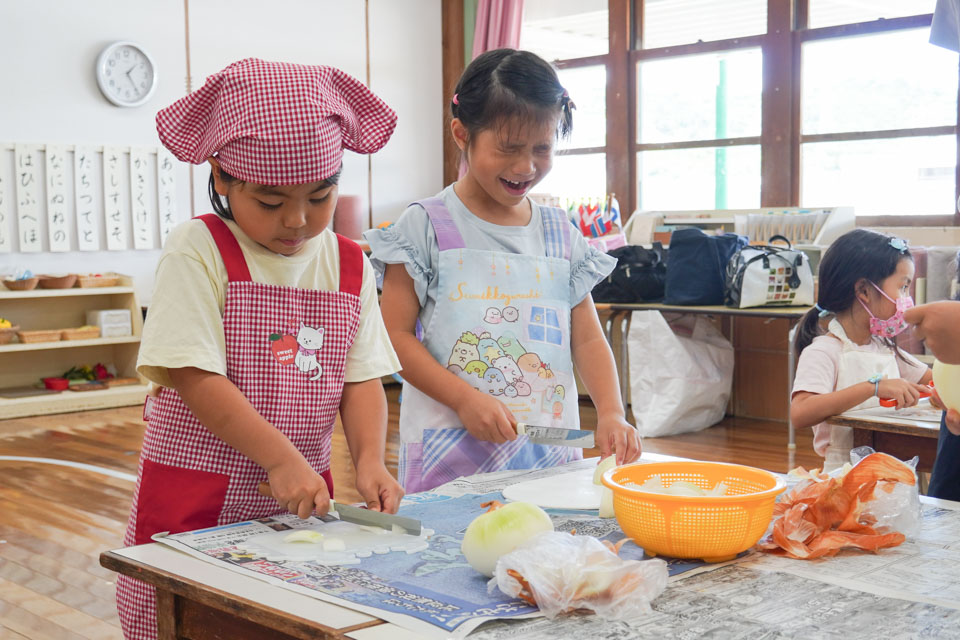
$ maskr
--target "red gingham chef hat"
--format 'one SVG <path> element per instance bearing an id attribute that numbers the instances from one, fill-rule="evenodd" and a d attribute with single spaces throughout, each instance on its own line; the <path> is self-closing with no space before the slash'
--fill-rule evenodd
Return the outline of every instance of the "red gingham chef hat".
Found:
<path id="1" fill-rule="evenodd" d="M 336 68 L 272 62 L 249 58 L 234 63 L 208 78 L 204 86 L 158 112 L 156 119 L 160 140 L 180 161 L 201 164 L 214 155 L 228 174 L 245 181 L 269 185 L 301 184 L 320 181 L 336 173 L 340 167 L 344 148 L 360 153 L 373 153 L 383 147 L 392 135 L 397 119 L 395 112 L 358 80 Z"/>

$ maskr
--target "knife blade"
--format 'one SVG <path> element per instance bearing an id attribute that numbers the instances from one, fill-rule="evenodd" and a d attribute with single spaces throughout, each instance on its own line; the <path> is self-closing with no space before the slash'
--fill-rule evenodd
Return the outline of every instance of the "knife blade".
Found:
<path id="1" fill-rule="evenodd" d="M 393 532 L 397 526 L 409 535 L 420 536 L 422 528 L 421 522 L 413 518 L 405 517 L 339 503 L 330 499 L 330 510 L 336 512 L 340 520 L 362 525 L 382 527 Z"/>
<path id="2" fill-rule="evenodd" d="M 393 532 L 396 526 L 402 530 L 409 535 L 420 536 L 422 529 L 421 522 L 415 519 L 353 506 L 337 502 L 331 498 L 329 509 L 337 514 L 338 518 L 342 521 L 367 526 L 376 526 Z M 264 496 L 273 497 L 269 482 L 260 482 L 258 489 L 259 493 Z"/>
<path id="3" fill-rule="evenodd" d="M 538 426 L 520 422 L 517 426 L 517 433 L 528 437 L 531 442 L 537 444 L 572 447 L 577 448 L 593 448 L 595 444 L 595 432 L 584 430 L 576 430 L 553 427 Z"/>

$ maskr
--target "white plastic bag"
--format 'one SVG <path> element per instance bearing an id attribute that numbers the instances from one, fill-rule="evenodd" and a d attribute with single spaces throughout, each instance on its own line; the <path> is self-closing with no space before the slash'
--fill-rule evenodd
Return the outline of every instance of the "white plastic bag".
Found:
<path id="1" fill-rule="evenodd" d="M 549 618 L 568 611 L 587 609 L 606 619 L 616 620 L 625 619 L 650 611 L 650 602 L 664 591 L 668 576 L 667 565 L 663 560 L 655 559 L 639 561 L 622 559 L 597 539 L 589 536 L 575 536 L 567 532 L 545 531 L 534 536 L 513 551 L 500 557 L 488 586 L 491 592 L 495 586 L 510 597 L 532 597 L 543 614 Z M 522 577 L 526 584 L 520 582 L 516 576 Z"/>
<path id="2" fill-rule="evenodd" d="M 672 435 L 704 429 L 718 422 L 723 418 L 731 391 L 734 366 L 734 350 L 730 343 L 707 318 L 697 315 L 683 315 L 671 323 L 658 311 L 633 311 L 628 337 L 628 350 L 632 409 L 640 435 L 650 437 Z"/>

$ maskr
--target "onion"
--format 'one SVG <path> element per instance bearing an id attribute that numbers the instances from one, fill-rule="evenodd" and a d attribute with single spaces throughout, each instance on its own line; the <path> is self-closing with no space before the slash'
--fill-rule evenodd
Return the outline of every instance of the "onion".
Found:
<path id="1" fill-rule="evenodd" d="M 596 485 L 602 485 L 602 475 L 608 470 L 616 466 L 616 460 L 615 453 L 601 460 L 598 464 L 593 475 L 593 483 Z"/>
<path id="2" fill-rule="evenodd" d="M 304 543 L 321 544 L 324 538 L 323 534 L 317 531 L 306 529 L 299 529 L 287 535 L 283 539 L 283 543 Z"/>
<path id="3" fill-rule="evenodd" d="M 935 360 L 933 366 L 933 381 L 936 385 L 937 393 L 947 408 L 960 411 L 960 365 L 951 365 Z"/>
<path id="4" fill-rule="evenodd" d="M 674 481 L 671 485 L 665 486 L 659 474 L 649 477 L 642 485 L 634 483 L 629 483 L 624 486 L 650 493 L 679 496 L 705 497 L 725 496 L 729 488 L 724 482 L 718 482 L 712 489 L 706 490 L 691 482 L 683 480 Z"/>
<path id="5" fill-rule="evenodd" d="M 488 577 L 492 577 L 498 560 L 503 555 L 510 552 L 538 533 L 555 530 L 548 514 L 541 508 L 531 503 L 523 502 L 514 502 L 504 505 L 496 501 L 482 504 L 490 510 L 474 519 L 467 528 L 463 540 L 461 551 L 472 568 Z"/>

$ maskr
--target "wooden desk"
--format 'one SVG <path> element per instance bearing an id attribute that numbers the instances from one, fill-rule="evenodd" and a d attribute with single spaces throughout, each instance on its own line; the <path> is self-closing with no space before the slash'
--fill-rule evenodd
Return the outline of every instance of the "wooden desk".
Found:
<path id="1" fill-rule="evenodd" d="M 157 543 L 102 553 L 101 565 L 158 586 L 159 639 L 209 640 L 227 638 L 238 640 L 271 638 L 292 639 L 415 640 L 423 635 L 350 608 L 336 605 L 230 570 Z M 716 631 L 729 630 L 722 617 L 738 607 L 755 609 L 747 620 L 740 620 L 740 611 L 729 622 L 746 630 L 769 626 L 768 635 L 790 635 L 791 625 L 780 626 L 769 617 L 769 602 L 762 602 L 770 587 L 768 574 L 799 587 L 790 572 L 806 571 L 810 563 L 756 554 L 755 559 L 767 568 L 741 577 L 758 581 L 748 596 L 759 599 L 751 606 L 734 594 L 723 595 L 741 583 L 722 576 L 705 590 L 696 583 L 714 573 L 686 576 L 672 582 L 661 598 L 666 603 L 657 615 L 664 619 L 658 623 L 651 617 L 614 623 L 615 627 L 598 628 L 591 634 L 591 624 L 604 624 L 589 617 L 578 622 L 560 617 L 551 622 L 543 618 L 514 622 L 513 630 L 495 637 L 525 638 L 612 637 L 617 633 L 646 638 L 673 637 L 673 625 L 678 623 L 691 602 L 701 602 L 696 613 Z M 938 517 L 916 536 L 934 543 L 930 556 L 914 560 L 892 557 L 885 562 L 904 564 L 905 577 L 912 571 L 922 571 L 938 558 L 944 565 L 939 574 L 953 581 L 953 568 L 960 557 L 954 550 L 959 539 L 956 526 Z M 821 588 L 814 586 L 824 570 L 805 573 L 808 595 L 794 603 L 786 600 L 781 618 L 788 621 L 808 616 L 815 610 L 801 606 L 828 591 L 840 606 L 861 597 L 868 606 L 872 596 L 824 580 Z M 960 597 L 954 588 L 942 598 L 951 602 L 945 608 L 907 620 L 916 634 L 923 634 L 929 624 L 960 626 Z M 868 625 L 854 630 L 846 619 L 831 623 L 829 611 L 820 607 L 823 619 L 818 622 L 819 637 L 845 634 L 848 638 L 872 638 L 877 635 Z M 875 556 L 851 557 L 851 580 L 858 573 L 872 575 L 890 552 Z M 937 596 L 919 588 L 892 595 L 885 585 L 883 596 L 904 597 L 888 606 L 898 606 L 907 600 Z M 960 507 L 955 503 L 921 497 L 922 502 L 954 511 Z M 922 544 L 905 552 L 917 554 L 928 546 Z M 687 589 L 683 588 L 688 579 L 695 585 Z M 703 600 L 703 592 L 717 596 Z M 712 613 L 722 616 L 711 621 Z"/>
<path id="2" fill-rule="evenodd" d="M 936 456 L 937 444 L 940 427 L 938 423 L 902 418 L 874 416 L 858 416 L 851 414 L 842 414 L 826 420 L 827 424 L 853 428 L 854 446 L 871 446 L 874 450 L 886 453 L 905 460 L 919 455 L 917 470 L 923 472 L 931 472 Z"/>
<path id="3" fill-rule="evenodd" d="M 665 313 L 693 314 L 741 317 L 785 318 L 790 321 L 788 335 L 797 323 L 812 307 L 802 306 L 782 307 L 756 307 L 740 309 L 723 306 L 692 306 L 670 305 L 659 303 L 596 303 L 597 311 L 610 313 L 603 325 L 606 338 L 613 349 L 613 330 L 619 320 L 621 337 L 620 352 L 621 367 L 618 372 L 622 400 L 625 408 L 628 402 L 627 377 L 626 368 L 628 359 L 626 338 L 632 311 L 656 310 Z M 795 356 L 791 345 L 787 348 L 788 358 L 787 387 L 786 392 L 788 399 L 792 390 L 795 367 Z M 795 431 L 788 414 L 788 451 L 791 457 L 791 466 L 796 448 L 795 439 Z"/>
<path id="4" fill-rule="evenodd" d="M 159 544 L 155 543 L 105 552 L 100 555 L 101 566 L 147 582 L 157 587 L 158 640 L 211 640 L 222 638 L 234 640 L 261 640 L 267 638 L 279 640 L 345 639 L 364 640 L 387 639 L 412 640 L 418 636 L 407 630 L 363 613 L 332 604 L 288 590 L 269 586 L 264 582 L 202 561 Z"/>

